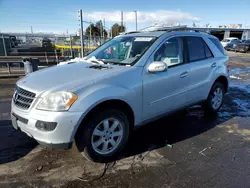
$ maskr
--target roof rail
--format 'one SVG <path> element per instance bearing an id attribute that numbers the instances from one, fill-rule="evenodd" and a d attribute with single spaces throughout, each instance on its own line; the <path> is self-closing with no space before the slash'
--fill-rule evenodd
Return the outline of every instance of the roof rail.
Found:
<path id="1" fill-rule="evenodd" d="M 185 25 L 181 26 L 170 27 L 164 26 L 153 26 L 147 27 L 138 31 L 133 31 L 120 33 L 118 36 L 123 35 L 131 34 L 135 33 L 150 32 L 163 31 L 167 32 L 180 31 L 187 31 L 192 32 L 205 33 L 210 34 L 210 32 L 204 30 L 196 29 L 198 28 L 187 27 L 187 25 Z"/>
<path id="2" fill-rule="evenodd" d="M 186 26 L 188 25 L 185 25 L 181 26 L 170 27 L 164 26 L 154 26 L 146 28 L 140 31 L 147 31 L 151 32 L 156 31 L 164 31 L 168 32 L 179 31 L 186 31 L 199 32 L 203 32 L 209 34 L 210 34 L 210 33 L 204 30 L 200 30 L 196 28 L 191 28 Z"/>

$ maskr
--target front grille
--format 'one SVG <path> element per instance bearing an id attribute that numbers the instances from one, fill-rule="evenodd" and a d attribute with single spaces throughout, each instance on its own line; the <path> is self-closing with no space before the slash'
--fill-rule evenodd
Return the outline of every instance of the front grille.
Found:
<path id="1" fill-rule="evenodd" d="M 24 109 L 29 109 L 29 108 L 32 103 L 34 99 L 36 94 L 29 91 L 28 91 L 16 86 L 15 91 L 13 98 L 14 104 L 18 107 Z"/>

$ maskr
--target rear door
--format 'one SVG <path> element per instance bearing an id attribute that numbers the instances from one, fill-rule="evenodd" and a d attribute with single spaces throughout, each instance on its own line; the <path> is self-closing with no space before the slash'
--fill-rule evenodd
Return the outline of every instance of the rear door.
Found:
<path id="1" fill-rule="evenodd" d="M 189 37 L 185 37 L 185 42 L 187 50 L 188 56 L 188 62 L 190 65 L 190 73 L 189 75 L 190 83 L 189 98 L 191 103 L 199 102 L 200 101 L 206 99 L 208 92 L 209 88 L 211 84 L 210 82 L 211 76 L 215 70 L 217 65 L 211 50 L 209 48 L 205 41 L 204 41 L 202 37 L 196 36 L 187 36 Z"/>

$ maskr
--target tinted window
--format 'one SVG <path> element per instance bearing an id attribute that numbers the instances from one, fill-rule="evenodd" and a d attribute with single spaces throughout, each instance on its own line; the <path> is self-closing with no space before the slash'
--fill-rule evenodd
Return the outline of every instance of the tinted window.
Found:
<path id="1" fill-rule="evenodd" d="M 205 42 L 203 42 L 204 44 L 205 52 L 206 58 L 214 57 L 213 56 L 213 55 L 211 51 Z"/>
<path id="2" fill-rule="evenodd" d="M 187 39 L 187 45 L 188 49 L 189 59 L 190 62 L 195 61 L 201 60 L 206 58 L 206 56 L 204 48 L 204 43 L 202 38 L 198 37 L 186 37 Z"/>
<path id="3" fill-rule="evenodd" d="M 222 45 L 221 44 L 218 39 L 214 38 L 209 38 L 215 45 L 220 51 L 221 53 L 225 55 L 224 49 Z"/>
<path id="4" fill-rule="evenodd" d="M 160 61 L 165 62 L 168 66 L 169 67 L 183 63 L 183 43 L 181 38 L 174 38 L 167 40 L 157 51 L 154 56 L 154 61 Z"/>
<path id="5" fill-rule="evenodd" d="M 244 43 L 250 43 L 250 40 L 245 40 Z"/>

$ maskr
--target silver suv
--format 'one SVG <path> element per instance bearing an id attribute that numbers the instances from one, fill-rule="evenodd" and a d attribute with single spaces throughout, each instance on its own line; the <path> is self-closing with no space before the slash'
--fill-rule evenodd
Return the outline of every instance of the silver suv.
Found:
<path id="1" fill-rule="evenodd" d="M 189 107 L 196 104 L 202 104 L 206 110 L 212 113 L 218 111 L 223 103 L 224 95 L 228 89 L 228 56 L 224 54 L 224 50 L 218 39 L 211 35 L 201 32 L 185 30 L 181 31 L 157 29 L 161 31 L 155 31 L 128 33 L 115 38 L 102 45 L 82 60 L 77 62 L 72 61 L 68 64 L 44 69 L 28 75 L 17 82 L 12 102 L 12 123 L 15 128 L 22 131 L 42 144 L 53 147 L 66 149 L 71 147 L 74 140 L 79 151 L 89 159 L 99 162 L 111 160 L 118 155 L 125 145 L 132 130 L 137 127 L 180 109 Z"/>

